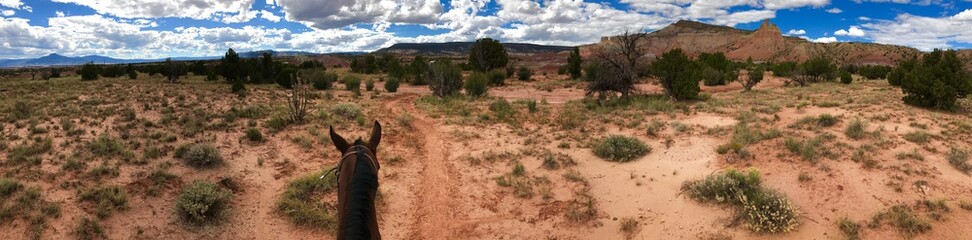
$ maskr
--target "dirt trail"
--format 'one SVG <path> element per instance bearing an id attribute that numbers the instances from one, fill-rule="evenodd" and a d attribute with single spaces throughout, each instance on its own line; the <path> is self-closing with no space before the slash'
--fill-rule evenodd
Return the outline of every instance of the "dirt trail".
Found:
<path id="1" fill-rule="evenodd" d="M 421 143 L 417 144 L 419 148 L 418 152 L 421 157 L 423 166 L 421 183 L 419 191 L 419 200 L 416 205 L 418 209 L 418 217 L 412 225 L 415 230 L 410 238 L 427 239 L 447 239 L 452 238 L 457 216 L 454 201 L 459 185 L 457 171 L 450 161 L 447 142 L 443 140 L 432 121 L 414 107 L 413 102 L 419 95 L 407 94 L 394 97 L 384 104 L 384 108 L 388 109 L 397 115 L 407 111 L 413 118 L 411 126 L 415 129 L 412 133 Z"/>

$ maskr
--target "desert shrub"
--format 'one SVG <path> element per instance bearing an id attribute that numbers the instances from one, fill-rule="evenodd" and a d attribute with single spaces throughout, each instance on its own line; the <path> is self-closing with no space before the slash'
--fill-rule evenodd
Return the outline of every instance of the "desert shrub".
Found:
<path id="1" fill-rule="evenodd" d="M 108 135 L 101 135 L 87 145 L 88 149 L 94 154 L 101 157 L 112 157 L 116 156 L 120 157 L 125 160 L 130 160 L 134 158 L 134 153 L 126 147 L 123 141 L 119 139 L 112 137 Z"/>
<path id="2" fill-rule="evenodd" d="M 362 113 L 361 107 L 354 103 L 340 103 L 331 107 L 330 111 L 331 113 L 349 120 L 352 120 L 363 114 Z"/>
<path id="3" fill-rule="evenodd" d="M 891 225 L 899 229 L 899 231 L 907 236 L 912 236 L 926 232 L 931 230 L 931 224 L 926 220 L 918 216 L 906 205 L 896 205 L 874 216 L 869 224 L 871 226 L 880 226 L 885 220 Z"/>
<path id="4" fill-rule="evenodd" d="M 336 174 L 326 174 L 326 171 L 321 171 L 303 176 L 289 183 L 276 205 L 277 210 L 282 213 L 293 222 L 298 225 L 325 230 L 334 230 L 337 226 L 337 220 L 335 214 L 336 210 L 319 200 L 324 195 L 333 191 L 336 186 Z"/>
<path id="5" fill-rule="evenodd" d="M 373 91 L 375 86 L 375 81 L 372 79 L 370 79 L 365 83 L 366 91 Z"/>
<path id="6" fill-rule="evenodd" d="M 868 133 L 866 129 L 868 124 L 864 121 L 859 119 L 855 119 L 847 126 L 844 132 L 847 137 L 857 140 L 862 139 L 866 137 Z"/>
<path id="7" fill-rule="evenodd" d="M 13 108 L 9 112 L 13 120 L 22 120 L 30 118 L 33 114 L 33 110 L 31 106 L 26 102 L 22 101 L 15 101 Z"/>
<path id="8" fill-rule="evenodd" d="M 611 135 L 595 142 L 592 148 L 594 154 L 607 160 L 619 162 L 626 162 L 634 160 L 651 152 L 652 148 L 640 140 L 636 138 L 619 135 Z"/>
<path id="9" fill-rule="evenodd" d="M 799 156 L 804 160 L 816 163 L 820 154 L 818 150 L 822 143 L 824 139 L 818 137 L 806 140 L 798 140 L 794 138 L 787 138 L 784 143 L 786 147 L 790 152 Z"/>
<path id="10" fill-rule="evenodd" d="M 485 73 L 473 72 L 466 80 L 464 86 L 467 95 L 474 97 L 480 97 L 485 96 L 488 90 L 489 79 Z"/>
<path id="11" fill-rule="evenodd" d="M 215 184 L 201 181 L 196 181 L 183 190 L 176 201 L 176 213 L 185 221 L 196 224 L 205 223 L 210 223 L 222 217 L 229 208 L 230 201 L 233 196 L 232 192 L 228 190 L 220 188 Z"/>
<path id="12" fill-rule="evenodd" d="M 463 84 L 461 70 L 448 61 L 440 60 L 432 64 L 427 75 L 428 81 L 427 81 L 432 92 L 436 96 L 441 97 L 454 95 L 458 93 Z"/>
<path id="13" fill-rule="evenodd" d="M 673 98 L 679 100 L 697 99 L 700 89 L 698 82 L 698 76 L 694 71 L 693 62 L 683 53 L 681 49 L 674 49 L 665 53 L 651 65 L 652 74 L 659 78 L 663 87 L 668 95 Z"/>
<path id="14" fill-rule="evenodd" d="M 955 148 L 952 148 L 947 154 L 947 158 L 950 164 L 955 168 L 963 173 L 968 174 L 972 171 L 972 165 L 969 164 L 969 152 L 967 151 Z"/>
<path id="15" fill-rule="evenodd" d="M 422 85 L 427 84 L 426 79 L 427 81 L 427 75 L 429 71 L 429 64 L 427 60 L 422 56 L 420 55 L 415 57 L 409 65 L 407 69 L 412 81 L 410 83 L 413 85 Z"/>
<path id="16" fill-rule="evenodd" d="M 388 92 L 397 92 L 398 89 L 400 85 L 400 80 L 401 79 L 392 77 L 387 80 L 384 84 L 384 89 Z"/>
<path id="17" fill-rule="evenodd" d="M 491 103 L 489 107 L 490 111 L 494 114 L 496 120 L 509 123 L 514 123 L 516 119 L 515 119 L 517 111 L 513 107 L 505 98 L 498 98 Z"/>
<path id="18" fill-rule="evenodd" d="M 265 126 L 271 130 L 271 131 L 276 132 L 280 131 L 284 129 L 289 125 L 291 124 L 290 120 L 286 118 L 279 116 L 274 116 L 265 122 Z"/>
<path id="19" fill-rule="evenodd" d="M 127 208 L 127 193 L 124 188 L 116 185 L 114 186 L 99 186 L 81 191 L 78 195 L 78 201 L 89 202 L 96 204 L 96 215 L 100 218 L 104 218 L 111 215 L 112 211 L 119 210 L 123 210 Z"/>
<path id="20" fill-rule="evenodd" d="M 92 62 L 90 62 L 83 65 L 82 66 L 80 70 L 81 80 L 84 81 L 97 80 L 99 76 L 100 68 L 100 67 Z"/>
<path id="21" fill-rule="evenodd" d="M 90 219 L 84 216 L 79 222 L 72 232 L 73 235 L 79 239 L 83 240 L 98 239 L 107 239 L 106 233 L 103 227 L 96 221 Z"/>
<path id="22" fill-rule="evenodd" d="M 860 225 L 845 217 L 844 217 L 837 221 L 837 225 L 838 227 L 844 235 L 846 239 L 851 240 L 857 240 L 861 239 L 859 233 Z"/>
<path id="23" fill-rule="evenodd" d="M 813 83 L 832 80 L 837 77 L 837 66 L 833 63 L 831 59 L 823 55 L 819 55 L 809 59 L 805 62 L 802 63 L 797 66 L 797 74 L 807 78 L 809 82 Z M 799 82 L 802 86 L 808 84 L 805 82 Z"/>
<path id="24" fill-rule="evenodd" d="M 311 83 L 312 87 L 318 90 L 327 90 L 332 88 L 333 84 L 337 80 L 337 75 L 332 73 L 326 73 L 322 71 L 318 70 L 303 70 L 301 76 Z"/>
<path id="25" fill-rule="evenodd" d="M 18 191 L 23 188 L 23 185 L 14 179 L 6 178 L 0 178 L 0 200 L 4 199 L 11 196 L 14 193 Z"/>
<path id="26" fill-rule="evenodd" d="M 578 79 L 582 77 L 582 59 L 580 55 L 579 48 L 575 47 L 571 52 L 568 58 L 567 63 L 567 71 L 570 75 L 571 79 Z"/>
<path id="27" fill-rule="evenodd" d="M 772 129 L 765 131 L 761 131 L 759 126 L 751 126 L 745 122 L 741 122 L 733 128 L 733 134 L 730 142 L 719 146 L 716 151 L 720 154 L 733 153 L 738 155 L 743 158 L 748 158 L 751 156 L 749 152 L 746 148 L 750 145 L 766 140 L 780 137 L 782 134 L 778 129 Z"/>
<path id="28" fill-rule="evenodd" d="M 241 94 L 246 92 L 246 89 L 242 79 L 236 79 L 238 80 L 233 80 L 233 82 L 231 86 L 231 92 L 238 94 Z"/>
<path id="29" fill-rule="evenodd" d="M 481 38 L 483 39 L 478 39 L 470 50 L 468 61 L 470 65 L 481 72 L 485 72 L 494 69 L 502 68 L 508 64 L 509 60 L 505 47 L 496 40 L 489 38 Z"/>
<path id="30" fill-rule="evenodd" d="M 357 76 L 353 75 L 346 75 L 343 80 L 343 82 L 345 85 L 346 90 L 350 91 L 356 94 L 360 94 L 361 80 L 361 78 Z"/>
<path id="31" fill-rule="evenodd" d="M 791 77 L 796 69 L 797 63 L 795 62 L 781 62 L 770 67 L 771 72 L 772 71 L 774 76 L 779 77 Z"/>
<path id="32" fill-rule="evenodd" d="M 824 127 L 830 127 L 835 125 L 840 121 L 837 117 L 830 114 L 820 114 L 817 119 L 816 117 L 816 122 L 819 126 Z"/>
<path id="33" fill-rule="evenodd" d="M 263 135 L 260 131 L 259 129 L 251 127 L 247 129 L 246 133 L 246 137 L 249 141 L 254 142 L 262 142 L 265 140 Z"/>
<path id="34" fill-rule="evenodd" d="M 799 212 L 787 198 L 771 190 L 762 187 L 760 174 L 755 169 L 745 173 L 730 169 L 722 173 L 710 175 L 700 180 L 686 181 L 682 186 L 682 190 L 692 198 L 700 202 L 726 204 L 736 208 L 736 214 L 745 219 L 752 231 L 774 233 L 787 232 L 795 228 L 799 223 Z"/>
<path id="35" fill-rule="evenodd" d="M 191 166 L 199 168 L 216 166 L 223 163 L 223 159 L 218 149 L 210 143 L 196 143 L 194 144 L 189 144 L 183 145 L 176 149 L 175 157 L 182 159 Z"/>
<path id="36" fill-rule="evenodd" d="M 845 71 L 841 71 L 839 74 L 841 83 L 845 84 L 849 84 L 852 83 L 853 79 L 853 78 L 850 72 Z"/>
<path id="37" fill-rule="evenodd" d="M 494 69 L 486 73 L 489 83 L 489 85 L 494 86 L 500 86 L 505 85 L 506 75 L 503 71 L 503 70 L 498 69 Z"/>
<path id="38" fill-rule="evenodd" d="M 742 80 L 742 84 L 745 90 L 749 91 L 759 83 L 763 80 L 764 76 L 765 68 L 761 66 L 755 66 L 757 67 L 750 68 L 748 72 L 748 77 Z"/>
<path id="39" fill-rule="evenodd" d="M 902 61 L 888 78 L 890 85 L 900 85 L 906 95 L 903 99 L 905 103 L 916 106 L 946 110 L 953 110 L 957 108 L 956 99 L 965 97 L 972 92 L 972 76 L 963 67 L 954 50 L 943 51 L 938 49 L 926 54 L 921 60 L 913 59 Z"/>
<path id="40" fill-rule="evenodd" d="M 518 69 L 517 74 L 518 80 L 523 81 L 530 81 L 533 74 L 532 70 L 524 66 L 522 66 Z"/>
<path id="41" fill-rule="evenodd" d="M 928 143 L 929 142 L 931 138 L 931 134 L 928 133 L 923 131 L 914 131 L 904 134 L 903 138 L 907 141 L 920 144 Z"/>
<path id="42" fill-rule="evenodd" d="M 891 71 L 892 71 L 892 67 L 888 66 L 868 65 L 866 66 L 860 66 L 858 70 L 858 74 L 865 78 L 870 80 L 886 78 Z"/>

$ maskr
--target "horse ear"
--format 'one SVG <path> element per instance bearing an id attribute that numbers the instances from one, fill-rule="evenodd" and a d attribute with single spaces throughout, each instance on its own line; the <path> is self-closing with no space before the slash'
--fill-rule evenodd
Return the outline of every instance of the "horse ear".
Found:
<path id="1" fill-rule="evenodd" d="M 372 152 L 373 154 L 377 154 L 377 148 L 380 142 L 381 138 L 381 126 L 377 120 L 374 122 L 374 126 L 370 137 L 369 138 L 368 147 Z"/>
<path id="2" fill-rule="evenodd" d="M 337 149 L 343 154 L 350 148 L 350 144 L 348 143 L 346 139 L 345 139 L 339 135 L 334 131 L 333 126 L 332 125 L 330 128 L 330 137 L 332 142 Z"/>

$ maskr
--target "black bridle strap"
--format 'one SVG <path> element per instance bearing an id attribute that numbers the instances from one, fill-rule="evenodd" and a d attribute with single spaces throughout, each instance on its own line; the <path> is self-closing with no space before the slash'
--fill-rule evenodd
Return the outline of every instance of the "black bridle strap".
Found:
<path id="1" fill-rule="evenodd" d="M 355 151 L 350 151 L 346 153 L 342 156 L 340 161 L 338 165 L 329 170 L 323 175 L 318 179 L 322 179 L 329 175 L 333 173 L 337 177 L 339 177 L 340 173 L 341 166 L 343 166 L 345 160 L 349 157 L 356 154 L 362 150 L 354 150 Z M 366 158 L 368 158 L 369 162 L 376 171 L 378 170 L 377 160 L 369 154 L 365 154 Z M 360 145 L 351 146 L 353 150 L 355 147 L 361 148 L 365 147 Z M 367 153 L 369 152 L 364 152 Z"/>

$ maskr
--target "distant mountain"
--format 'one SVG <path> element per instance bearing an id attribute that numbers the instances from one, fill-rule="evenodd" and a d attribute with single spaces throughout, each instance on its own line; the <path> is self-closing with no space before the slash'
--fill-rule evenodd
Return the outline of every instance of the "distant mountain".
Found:
<path id="1" fill-rule="evenodd" d="M 474 42 L 451 42 L 447 43 L 398 43 L 386 48 L 375 51 L 374 53 L 382 54 L 387 53 L 407 55 L 463 55 L 467 54 L 474 44 Z M 555 52 L 568 51 L 573 47 L 561 46 L 554 46 L 530 44 L 518 43 L 502 43 L 509 54 L 525 54 Z"/>
<path id="2" fill-rule="evenodd" d="M 0 60 L 0 68 L 34 67 L 55 66 L 69 66 L 80 65 L 91 62 L 98 64 L 119 64 L 138 63 L 161 62 L 166 60 L 164 59 L 118 59 L 109 57 L 94 55 L 75 57 L 69 57 L 53 53 L 43 57 L 28 59 L 14 59 Z M 315 53 L 296 51 L 282 51 L 264 50 L 260 51 L 240 52 L 239 55 L 244 58 L 252 58 L 261 57 L 263 53 L 269 52 L 276 57 L 305 56 L 309 56 L 320 55 Z M 171 60 L 178 61 L 187 61 L 210 60 L 222 59 L 222 56 L 205 56 L 201 57 L 175 57 Z"/>
<path id="3" fill-rule="evenodd" d="M 913 56 L 921 52 L 916 49 L 902 46 L 857 42 L 815 43 L 802 38 L 783 36 L 779 28 L 768 20 L 764 20 L 761 26 L 755 31 L 744 30 L 723 26 L 712 25 L 693 21 L 682 20 L 656 31 L 648 33 L 641 45 L 648 49 L 648 54 L 654 57 L 675 48 L 680 48 L 688 54 L 693 56 L 701 53 L 724 52 L 728 58 L 741 61 L 751 57 L 757 61 L 804 61 L 814 56 L 821 55 L 827 56 L 833 59 L 838 63 L 892 65 L 906 57 Z M 581 46 L 582 55 L 589 56 L 592 50 L 598 46 L 602 46 L 613 41 L 614 37 L 603 37 L 599 43 Z"/>

